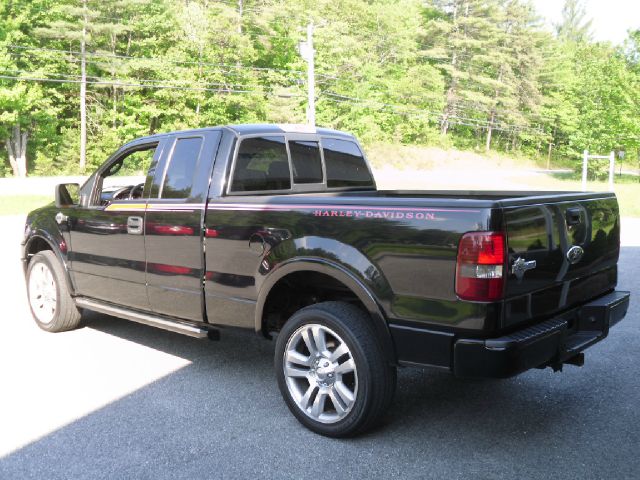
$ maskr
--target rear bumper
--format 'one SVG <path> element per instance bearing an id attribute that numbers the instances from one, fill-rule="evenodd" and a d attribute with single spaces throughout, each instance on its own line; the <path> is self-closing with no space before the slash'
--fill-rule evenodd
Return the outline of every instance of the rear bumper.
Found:
<path id="1" fill-rule="evenodd" d="M 560 316 L 501 337 L 483 340 L 458 338 L 453 344 L 453 353 L 452 370 L 457 377 L 485 377 L 504 378 L 513 376 L 531 368 L 547 366 L 560 366 L 564 362 L 578 356 L 582 351 L 606 337 L 611 327 L 624 318 L 627 312 L 629 303 L 629 292 L 614 291 Z"/>

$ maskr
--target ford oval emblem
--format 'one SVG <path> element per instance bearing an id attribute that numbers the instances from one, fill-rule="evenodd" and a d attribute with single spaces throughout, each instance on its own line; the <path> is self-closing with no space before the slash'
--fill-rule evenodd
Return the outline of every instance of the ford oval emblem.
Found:
<path id="1" fill-rule="evenodd" d="M 584 254 L 584 251 L 582 247 L 578 246 L 572 246 L 567 252 L 566 257 L 570 264 L 575 264 L 579 262 L 582 258 Z"/>

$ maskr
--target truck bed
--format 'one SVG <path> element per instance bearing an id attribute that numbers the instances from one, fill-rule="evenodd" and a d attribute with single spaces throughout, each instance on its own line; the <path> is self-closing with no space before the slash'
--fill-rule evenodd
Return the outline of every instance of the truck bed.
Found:
<path id="1" fill-rule="evenodd" d="M 565 192 L 471 191 L 458 190 L 434 191 L 364 190 L 335 192 L 240 196 L 232 195 L 217 199 L 209 217 L 216 223 L 228 217 L 221 210 L 233 208 L 233 215 L 227 218 L 229 227 L 261 225 L 265 231 L 284 231 L 294 243 L 303 244 L 307 237 L 318 254 L 323 250 L 334 257 L 339 249 L 353 249 L 353 257 L 345 255 L 342 261 L 346 268 L 352 268 L 353 262 L 369 265 L 389 320 L 463 330 L 475 330 L 480 335 L 491 335 L 536 322 L 612 290 L 616 285 L 619 247 L 619 220 L 617 202 L 613 193 Z M 506 232 L 508 256 L 504 269 L 506 280 L 504 300 L 494 304 L 471 303 L 457 299 L 454 289 L 458 241 L 464 233 L 477 230 Z M 522 278 L 516 278 L 513 268 L 516 261 L 536 263 Z M 583 258 L 574 265 L 567 260 L 568 250 L 575 246 L 583 252 Z M 215 267 L 229 270 L 243 261 L 245 246 L 241 244 L 231 265 Z M 271 242 L 275 253 L 282 242 L 274 238 Z M 575 225 L 567 225 L 570 216 L 574 216 Z M 356 251 L 365 257 L 358 261 Z"/>

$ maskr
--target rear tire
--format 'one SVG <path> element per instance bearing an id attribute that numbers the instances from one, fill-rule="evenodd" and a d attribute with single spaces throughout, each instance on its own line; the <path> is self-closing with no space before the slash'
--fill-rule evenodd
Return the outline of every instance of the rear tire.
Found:
<path id="1" fill-rule="evenodd" d="M 55 254 L 49 250 L 45 250 L 34 255 L 30 261 L 26 276 L 27 284 L 27 292 L 31 313 L 37 325 L 42 329 L 49 332 L 60 332 L 75 329 L 80 325 L 81 315 L 70 294 L 67 286 L 65 272 Z"/>
<path id="2" fill-rule="evenodd" d="M 275 354 L 275 368 L 280 391 L 290 411 L 304 426 L 317 433 L 331 437 L 345 437 L 359 434 L 375 426 L 392 402 L 396 383 L 396 369 L 387 363 L 383 350 L 374 330 L 369 316 L 358 308 L 350 304 L 342 302 L 326 302 L 306 307 L 295 313 L 285 324 L 277 339 Z"/>

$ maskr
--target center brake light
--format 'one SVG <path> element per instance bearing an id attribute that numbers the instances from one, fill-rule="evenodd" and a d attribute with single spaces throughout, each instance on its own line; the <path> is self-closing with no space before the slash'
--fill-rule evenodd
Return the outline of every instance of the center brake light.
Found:
<path id="1" fill-rule="evenodd" d="M 468 232 L 461 237 L 458 248 L 455 291 L 458 297 L 463 300 L 490 302 L 502 299 L 504 295 L 504 278 L 507 252 L 506 247 L 506 238 L 504 232 Z"/>

